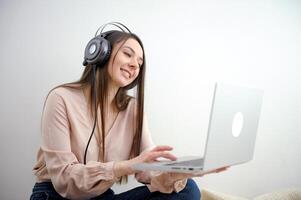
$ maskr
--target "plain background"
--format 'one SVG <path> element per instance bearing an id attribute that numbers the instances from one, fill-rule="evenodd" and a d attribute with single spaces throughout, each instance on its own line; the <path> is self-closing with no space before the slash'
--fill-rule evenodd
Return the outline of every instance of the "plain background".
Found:
<path id="1" fill-rule="evenodd" d="M 28 199 L 35 181 L 32 171 L 40 141 L 40 120 L 43 103 L 48 91 L 53 87 L 61 83 L 77 80 L 83 71 L 82 62 L 85 45 L 93 36 L 98 26 L 110 21 L 119 21 L 124 23 L 134 32 L 140 36 L 145 46 L 147 67 L 146 84 L 146 109 L 151 131 L 156 144 L 169 144 L 175 147 L 175 155 L 194 154 L 203 154 L 214 82 L 219 81 L 259 88 L 265 90 L 259 127 L 254 160 L 246 164 L 233 167 L 226 172 L 195 179 L 201 188 L 207 188 L 227 193 L 249 197 L 283 188 L 301 187 L 301 122 L 301 82 L 300 77 L 301 57 L 301 3 L 297 0 L 268 1 L 264 0 L 193 1 L 159 0 L 106 1 L 98 0 L 91 1 L 69 0 L 30 0 L 24 1 L 0 0 L 0 56 L 1 60 L 0 75 L 1 96 L 0 101 L 1 116 L 0 125 L 1 129 L 0 152 L 1 161 L 0 180 L 0 199 Z M 136 182 L 132 180 L 127 186 L 113 186 L 117 192 L 136 186 Z"/>

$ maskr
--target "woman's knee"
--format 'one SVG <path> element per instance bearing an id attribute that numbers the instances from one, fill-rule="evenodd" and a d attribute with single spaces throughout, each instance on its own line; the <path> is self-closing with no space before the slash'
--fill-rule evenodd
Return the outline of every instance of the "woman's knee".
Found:
<path id="1" fill-rule="evenodd" d="M 185 187 L 181 192 L 182 193 L 184 193 L 187 198 L 187 199 L 192 200 L 200 200 L 201 196 L 200 190 L 196 183 L 193 179 L 189 179 L 188 178 L 187 183 Z"/>
<path id="2" fill-rule="evenodd" d="M 150 199 L 153 200 L 163 199 L 168 200 L 179 200 L 177 199 L 186 200 L 200 200 L 201 196 L 200 190 L 194 180 L 190 179 L 188 179 L 186 185 L 184 189 L 178 193 L 174 192 L 170 194 L 163 193 L 157 192 L 152 193 Z"/>

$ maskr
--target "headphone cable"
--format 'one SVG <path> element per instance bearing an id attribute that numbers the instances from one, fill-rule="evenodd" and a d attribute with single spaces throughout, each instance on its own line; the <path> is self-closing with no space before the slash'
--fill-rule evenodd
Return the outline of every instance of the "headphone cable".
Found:
<path id="1" fill-rule="evenodd" d="M 86 165 L 86 159 L 88 148 L 94 132 L 96 126 L 97 116 L 97 111 L 96 94 L 97 94 L 96 87 L 96 64 L 94 64 L 92 65 L 93 69 L 93 85 L 94 97 L 93 95 L 94 99 L 94 121 L 93 128 L 91 133 L 87 144 L 85 149 L 84 158 L 84 165 Z"/>

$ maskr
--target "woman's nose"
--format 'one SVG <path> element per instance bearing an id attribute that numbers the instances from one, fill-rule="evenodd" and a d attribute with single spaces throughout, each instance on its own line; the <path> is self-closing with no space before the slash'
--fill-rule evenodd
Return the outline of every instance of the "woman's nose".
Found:
<path id="1" fill-rule="evenodd" d="M 130 64 L 130 68 L 136 70 L 138 67 L 139 69 L 139 65 L 138 62 L 133 59 Z"/>

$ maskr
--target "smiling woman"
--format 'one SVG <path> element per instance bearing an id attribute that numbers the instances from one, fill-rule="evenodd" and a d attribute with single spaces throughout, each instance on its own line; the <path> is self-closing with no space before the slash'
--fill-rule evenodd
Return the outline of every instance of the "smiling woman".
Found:
<path id="1" fill-rule="evenodd" d="M 151 174 L 134 170 L 132 165 L 139 163 L 153 162 L 162 157 L 172 160 L 177 159 L 170 152 L 172 148 L 168 146 L 154 146 L 144 115 L 144 93 L 145 55 L 143 45 L 140 39 L 133 33 L 124 31 L 122 27 L 127 28 L 119 23 L 109 23 L 121 29 L 122 31 L 113 30 L 96 35 L 87 45 L 84 62 L 85 68 L 81 78 L 76 82 L 64 84 L 56 87 L 50 91 L 45 101 L 42 119 L 42 143 L 38 152 L 37 160 L 34 170 L 37 180 L 31 196 L 31 200 L 40 199 L 133 199 L 187 199 L 191 200 L 200 199 L 200 192 L 194 181 L 186 176 L 166 173 Z M 127 182 L 127 175 L 135 174 L 137 180 L 145 185 L 123 193 L 115 195 L 111 187 L 116 182 Z M 128 90 L 133 88 L 137 90 L 135 97 L 128 95 Z"/>

